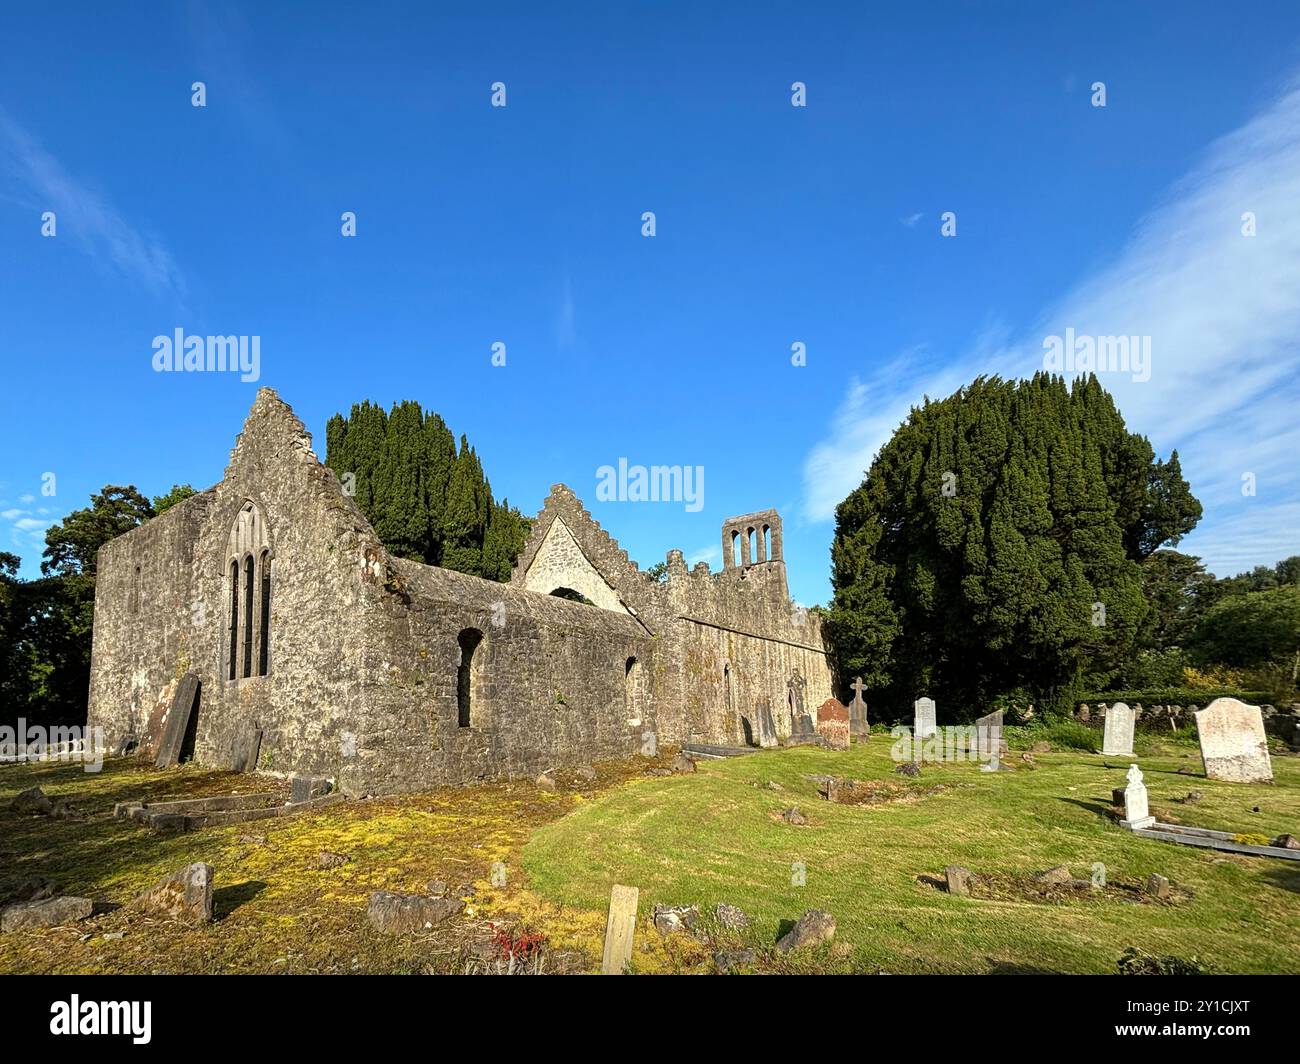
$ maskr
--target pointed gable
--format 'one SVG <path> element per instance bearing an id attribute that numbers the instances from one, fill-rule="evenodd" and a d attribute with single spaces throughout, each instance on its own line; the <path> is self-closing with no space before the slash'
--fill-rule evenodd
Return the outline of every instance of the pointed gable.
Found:
<path id="1" fill-rule="evenodd" d="M 528 540 L 518 559 L 511 584 L 546 595 L 563 588 L 576 591 L 596 606 L 615 612 L 636 616 L 636 611 L 628 606 L 628 590 L 645 579 L 617 542 L 594 521 L 571 490 L 560 484 L 553 486 L 533 527 Z"/>

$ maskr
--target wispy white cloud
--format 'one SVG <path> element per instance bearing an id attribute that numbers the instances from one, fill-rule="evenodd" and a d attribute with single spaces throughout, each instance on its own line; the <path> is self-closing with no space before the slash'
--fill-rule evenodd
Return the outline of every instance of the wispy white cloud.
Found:
<path id="1" fill-rule="evenodd" d="M 32 227 L 35 234 L 42 214 L 50 210 L 56 214 L 57 239 L 69 239 L 97 261 L 155 293 L 170 293 L 182 298 L 186 289 L 184 278 L 169 250 L 156 238 L 142 232 L 123 217 L 105 195 L 93 188 L 89 182 L 72 174 L 21 124 L 0 106 L 0 195 L 33 210 Z"/>
<path id="2" fill-rule="evenodd" d="M 805 459 L 805 519 L 829 521 L 836 503 L 860 482 L 874 455 L 924 393 L 940 398 L 981 373 L 1026 377 L 1043 367 L 1044 339 L 1073 327 L 1075 334 L 1151 336 L 1152 367 L 1149 381 L 1134 380 L 1132 374 L 1104 373 L 1101 381 L 1112 392 L 1131 430 L 1147 434 L 1160 452 L 1179 448 L 1185 474 L 1207 509 L 1201 526 L 1180 548 L 1202 555 L 1211 569 L 1224 574 L 1300 551 L 1296 520 L 1300 490 L 1294 462 L 1300 435 L 1293 413 L 1300 394 L 1300 171 L 1300 89 L 1295 86 L 1242 127 L 1212 144 L 1199 164 L 1140 221 L 1127 245 L 1105 266 L 1045 311 L 1040 320 L 1008 344 L 983 337 L 941 367 L 899 373 L 896 366 L 851 382 L 828 436 L 814 447 Z M 1244 212 L 1256 217 L 1256 236 L 1242 235 Z M 1242 493 L 1242 473 L 1255 474 L 1256 495 Z"/>
<path id="3" fill-rule="evenodd" d="M 721 548 L 717 545 L 712 545 L 698 549 L 687 557 L 687 561 L 689 565 L 693 566 L 701 562 L 712 564 L 721 560 Z"/>
<path id="4" fill-rule="evenodd" d="M 900 218 L 901 224 L 909 228 L 913 228 L 925 216 L 921 213 L 916 213 Z"/>

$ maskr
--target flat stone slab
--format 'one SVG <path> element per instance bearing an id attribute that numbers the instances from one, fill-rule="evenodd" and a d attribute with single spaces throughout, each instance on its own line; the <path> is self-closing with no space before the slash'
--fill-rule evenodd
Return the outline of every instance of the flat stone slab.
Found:
<path id="1" fill-rule="evenodd" d="M 737 747 L 721 745 L 686 743 L 681 748 L 683 752 L 697 758 L 714 759 L 749 755 L 757 752 L 756 748 L 750 747 Z"/>
<path id="2" fill-rule="evenodd" d="M 303 802 L 271 805 L 267 802 L 282 802 L 280 795 L 226 796 L 214 799 L 203 799 L 153 804 L 119 803 L 127 806 L 129 818 L 158 831 L 179 832 L 293 815 L 304 811 L 317 809 L 347 800 L 345 795 L 336 792 Z"/>
<path id="3" fill-rule="evenodd" d="M 1237 842 L 1232 833 L 1193 828 L 1157 822 L 1147 828 L 1136 829 L 1132 832 L 1137 836 L 1173 843 L 1248 855 L 1274 857 L 1292 861 L 1300 861 L 1300 850 L 1269 846 L 1260 846 Z"/>
<path id="4" fill-rule="evenodd" d="M 388 934 L 409 934 L 436 927 L 464 908 L 463 901 L 423 895 L 406 894 L 384 891 L 371 893 L 367 910 L 368 920 L 375 929 Z"/>
<path id="5" fill-rule="evenodd" d="M 91 899 L 68 896 L 19 903 L 8 907 L 0 915 L 0 932 L 7 932 L 36 929 L 73 923 L 91 916 L 93 905 Z"/>
<path id="6" fill-rule="evenodd" d="M 200 681 L 197 673 L 191 671 L 182 676 L 177 686 L 171 706 L 163 720 L 161 737 L 154 766 L 160 769 L 178 765 L 193 709 L 200 690 Z"/>

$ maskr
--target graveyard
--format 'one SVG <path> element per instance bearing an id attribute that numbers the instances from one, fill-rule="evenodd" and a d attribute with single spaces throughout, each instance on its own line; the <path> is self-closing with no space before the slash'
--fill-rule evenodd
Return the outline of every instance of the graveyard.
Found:
<path id="1" fill-rule="evenodd" d="M 495 970 L 514 942 L 538 942 L 541 971 L 599 972 L 611 887 L 635 885 L 640 896 L 627 971 L 644 974 L 717 972 L 721 950 L 731 949 L 736 971 L 843 973 L 1113 973 L 1126 948 L 1193 963 L 1209 973 L 1300 971 L 1300 862 L 1153 841 L 1122 827 L 1114 793 L 1138 762 L 1155 819 L 1265 842 L 1294 831 L 1300 819 L 1300 758 L 1274 748 L 1271 783 L 1244 784 L 1206 777 L 1196 742 L 1138 733 L 1131 755 L 1106 755 L 1051 741 L 1049 729 L 1010 729 L 1000 772 L 977 761 L 922 764 L 916 777 L 896 773 L 892 736 L 879 726 L 845 750 L 807 744 L 694 762 L 694 771 L 672 772 L 677 752 L 663 747 L 655 758 L 597 764 L 590 773 L 556 773 L 553 790 L 526 780 L 342 802 L 284 817 L 166 832 L 113 816 L 115 805 L 266 791 L 268 779 L 184 765 L 164 770 L 112 757 L 96 775 L 75 764 L 16 764 L 0 770 L 0 896 L 40 876 L 96 903 L 89 919 L 0 935 L 0 969 L 9 972 L 467 972 Z M 196 927 L 141 911 L 131 901 L 175 868 L 204 861 L 213 869 L 213 919 Z M 456 913 L 437 927 L 413 934 L 382 934 L 368 920 L 367 900 L 378 891 L 453 897 Z M 832 914 L 834 941 L 782 954 L 773 944 L 809 909 Z M 63 810 L 56 818 L 14 811 L 13 798 L 36 785 Z M 699 924 L 692 933 L 655 918 L 656 907 L 698 908 Z M 713 921 L 719 903 L 742 909 L 750 926 L 726 931 Z M 950 893 L 944 873 L 952 865 L 971 873 L 969 893 Z M 1148 890 L 1152 874 L 1169 882 L 1163 897 Z"/>

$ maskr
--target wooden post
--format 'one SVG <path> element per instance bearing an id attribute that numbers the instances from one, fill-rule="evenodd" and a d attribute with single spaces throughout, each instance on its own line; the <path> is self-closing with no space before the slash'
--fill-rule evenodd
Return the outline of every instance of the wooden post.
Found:
<path id="1" fill-rule="evenodd" d="M 636 915 L 639 897 L 639 888 L 619 885 L 613 885 L 611 895 L 601 974 L 623 974 L 626 965 L 631 960 Z"/>

